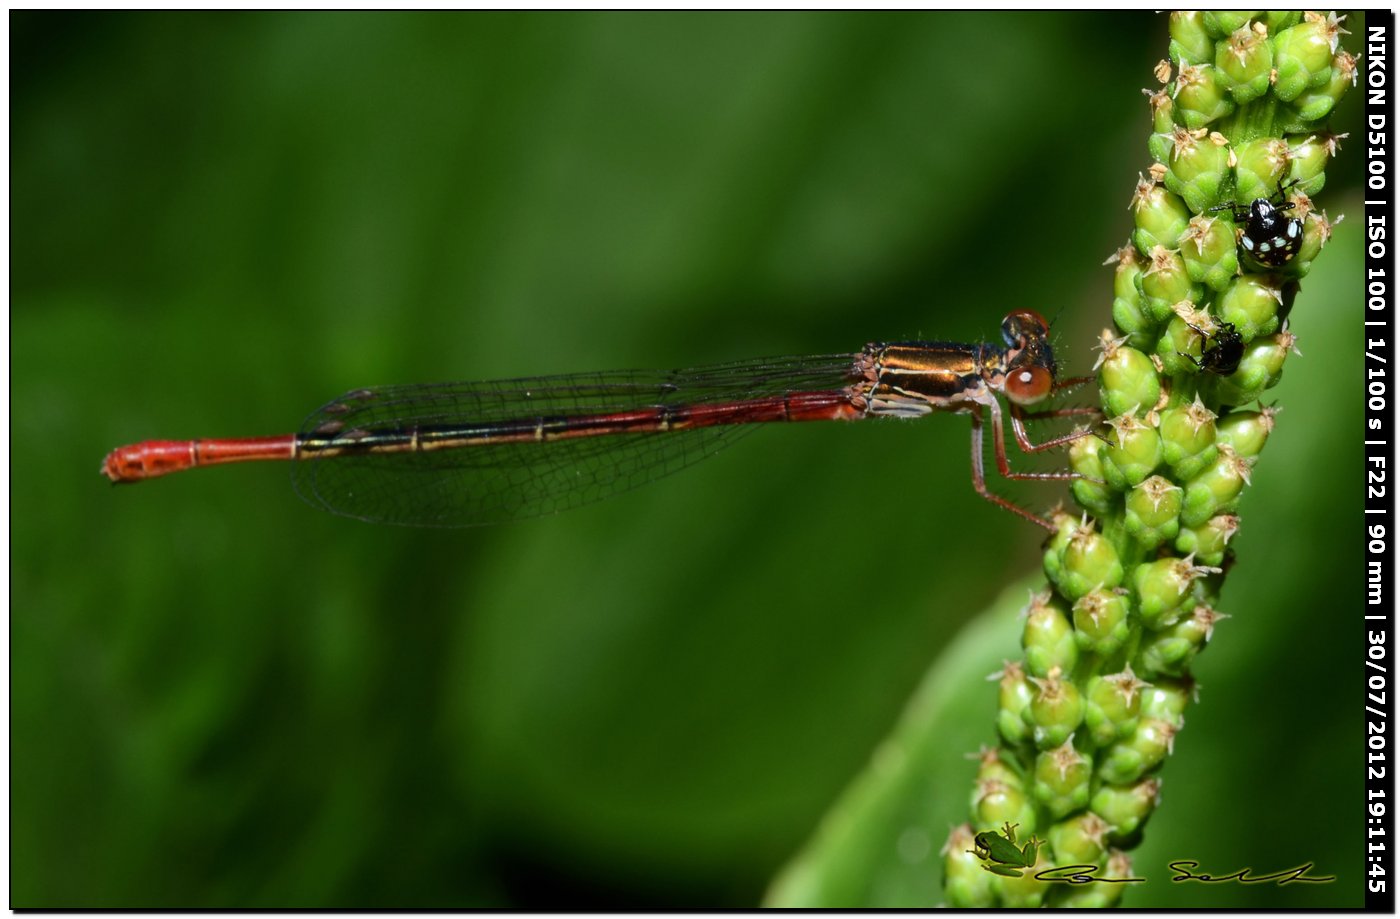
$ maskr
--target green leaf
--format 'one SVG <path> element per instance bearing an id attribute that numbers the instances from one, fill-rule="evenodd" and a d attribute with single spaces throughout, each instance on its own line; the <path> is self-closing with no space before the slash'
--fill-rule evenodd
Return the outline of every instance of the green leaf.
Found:
<path id="1" fill-rule="evenodd" d="M 891 734 L 875 749 L 869 762 L 825 816 L 815 835 L 777 877 L 764 902 L 769 907 L 930 907 L 940 903 L 942 867 L 938 854 L 951 827 L 966 818 L 966 792 L 977 763 L 966 756 L 989 741 L 996 694 L 985 678 L 1016 653 L 1029 592 L 1043 583 L 1037 574 L 1009 588 L 986 610 L 970 621 L 925 676 Z"/>

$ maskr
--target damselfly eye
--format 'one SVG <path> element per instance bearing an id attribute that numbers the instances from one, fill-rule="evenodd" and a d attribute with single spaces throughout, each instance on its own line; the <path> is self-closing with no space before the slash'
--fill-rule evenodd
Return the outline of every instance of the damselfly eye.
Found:
<path id="1" fill-rule="evenodd" d="M 1026 339 L 1037 338 L 1045 338 L 1048 334 L 1048 322 L 1038 313 L 1027 308 L 1010 312 L 1004 319 L 1002 325 L 1003 335 L 1009 345 L 1015 345 Z"/>
<path id="2" fill-rule="evenodd" d="M 1044 399 L 1051 391 L 1054 383 L 1052 374 L 1044 367 L 1032 366 L 1012 369 L 1005 375 L 1004 391 L 1008 399 L 1018 404 L 1029 405 Z"/>

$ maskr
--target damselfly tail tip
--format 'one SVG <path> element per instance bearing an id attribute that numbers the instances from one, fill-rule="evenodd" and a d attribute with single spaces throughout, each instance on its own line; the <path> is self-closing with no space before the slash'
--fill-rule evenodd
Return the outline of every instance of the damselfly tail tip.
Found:
<path id="1" fill-rule="evenodd" d="M 129 483 L 169 473 L 193 465 L 191 442 L 148 441 L 142 443 L 117 447 L 106 455 L 99 471 L 113 483 Z"/>
<path id="2" fill-rule="evenodd" d="M 129 448 L 125 447 L 120 447 L 111 451 L 104 457 L 99 472 L 113 484 L 134 481 L 133 477 L 125 474 L 124 469 L 127 465 L 125 461 L 126 454 Z"/>

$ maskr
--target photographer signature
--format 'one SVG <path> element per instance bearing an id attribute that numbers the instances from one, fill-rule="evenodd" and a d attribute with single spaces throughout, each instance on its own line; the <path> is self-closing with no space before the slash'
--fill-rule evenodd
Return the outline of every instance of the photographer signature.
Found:
<path id="1" fill-rule="evenodd" d="M 1178 860 L 1167 863 L 1174 873 L 1171 879 L 1174 883 L 1193 881 L 1201 883 L 1219 883 L 1233 881 L 1246 884 L 1274 882 L 1281 886 L 1295 882 L 1328 883 L 1335 881 L 1335 876 L 1315 877 L 1306 875 L 1315 866 L 1310 863 L 1264 875 L 1254 875 L 1251 868 L 1244 868 L 1227 875 L 1198 874 L 1191 870 L 1199 867 L 1199 862 L 1192 860 Z M 1078 864 L 1045 869 L 1034 874 L 1037 880 L 1072 884 L 1101 883 L 1143 883 L 1148 879 L 1137 877 L 1115 878 L 1095 876 L 1099 866 L 1091 864 Z"/>

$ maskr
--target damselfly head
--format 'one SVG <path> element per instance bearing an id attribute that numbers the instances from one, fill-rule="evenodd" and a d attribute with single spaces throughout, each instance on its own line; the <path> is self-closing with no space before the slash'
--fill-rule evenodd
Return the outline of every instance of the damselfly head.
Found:
<path id="1" fill-rule="evenodd" d="M 1002 332 L 1006 345 L 1002 390 L 1008 399 L 1019 405 L 1029 405 L 1043 400 L 1054 388 L 1056 367 L 1049 336 L 1049 325 L 1040 314 L 1030 309 L 1012 311 L 1003 319 Z"/>

